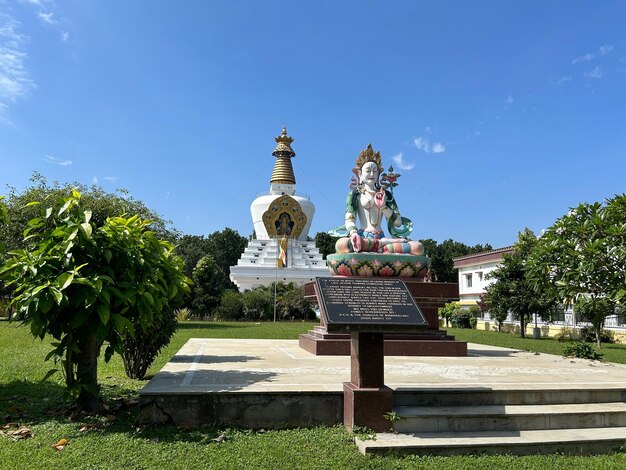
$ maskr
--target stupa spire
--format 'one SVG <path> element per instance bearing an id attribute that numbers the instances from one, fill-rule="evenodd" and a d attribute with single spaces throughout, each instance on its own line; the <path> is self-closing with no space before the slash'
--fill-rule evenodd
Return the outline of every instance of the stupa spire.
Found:
<path id="1" fill-rule="evenodd" d="M 291 184 L 295 185 L 296 183 L 291 160 L 296 154 L 290 146 L 294 139 L 288 136 L 286 127 L 283 127 L 281 135 L 275 138 L 277 145 L 272 154 L 276 159 L 273 171 L 271 176 L 270 183 L 283 184 Z"/>

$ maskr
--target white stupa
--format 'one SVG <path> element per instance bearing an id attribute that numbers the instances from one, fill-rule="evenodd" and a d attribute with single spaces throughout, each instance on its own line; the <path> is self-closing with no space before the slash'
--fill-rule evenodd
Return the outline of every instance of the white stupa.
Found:
<path id="1" fill-rule="evenodd" d="M 230 278 L 238 287 L 242 291 L 264 285 L 268 285 L 275 281 L 293 282 L 299 285 L 312 281 L 317 277 L 325 277 L 331 275 L 314 242 L 307 240 L 309 230 L 316 209 L 308 197 L 296 194 L 296 183 L 291 161 L 295 154 L 290 145 L 294 139 L 288 136 L 286 128 L 283 128 L 281 136 L 275 138 L 277 145 L 272 154 L 276 159 L 270 182 L 270 192 L 258 197 L 252 202 L 250 209 L 256 238 L 251 240 L 236 265 L 230 268 Z"/>

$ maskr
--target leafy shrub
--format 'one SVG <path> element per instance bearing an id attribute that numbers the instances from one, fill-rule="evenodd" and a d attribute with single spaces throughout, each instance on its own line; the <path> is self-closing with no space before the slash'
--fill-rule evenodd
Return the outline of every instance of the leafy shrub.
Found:
<path id="1" fill-rule="evenodd" d="M 562 328 L 560 332 L 556 334 L 554 338 L 559 342 L 570 342 L 580 340 L 580 334 L 572 329 L 570 328 Z"/>
<path id="2" fill-rule="evenodd" d="M 220 305 L 216 310 L 215 315 L 215 320 L 242 320 L 244 315 L 244 306 L 242 294 L 237 291 L 227 290 L 222 295 Z"/>
<path id="3" fill-rule="evenodd" d="M 461 308 L 455 309 L 455 310 L 451 318 L 451 322 L 453 327 L 460 328 L 471 329 L 476 327 L 477 321 L 476 315 L 478 308 L 476 307 L 467 309 Z"/>
<path id="4" fill-rule="evenodd" d="M 168 345 L 178 326 L 177 316 L 174 311 L 170 310 L 159 315 L 155 314 L 152 323 L 149 327 L 144 330 L 139 324 L 135 325 L 135 336 L 126 333 L 123 338 L 123 348 L 122 355 L 126 374 L 129 378 L 136 379 L 140 379 L 144 378 L 147 370 L 157 356 L 161 349 Z"/>
<path id="5" fill-rule="evenodd" d="M 596 335 L 595 331 L 593 327 L 588 326 L 580 329 L 580 340 L 586 342 L 596 342 Z M 600 332 L 600 339 L 602 343 L 615 343 L 615 337 L 614 332 L 608 330 L 602 329 Z"/>
<path id="6" fill-rule="evenodd" d="M 193 272 L 193 279 L 194 283 L 193 290 L 193 298 L 192 302 L 194 310 L 199 314 L 203 316 L 212 315 L 215 308 L 219 305 L 221 296 L 225 288 L 223 280 L 223 272 L 211 255 L 205 255 L 197 264 Z"/>
<path id="7" fill-rule="evenodd" d="M 273 318 L 273 297 L 267 289 L 263 288 L 257 288 L 257 289 L 245 291 L 243 294 L 243 310 L 245 318 L 250 321 L 258 321 L 269 320 Z"/>
<path id="8" fill-rule="evenodd" d="M 178 309 L 174 311 L 177 321 L 181 322 L 190 320 L 192 315 L 192 311 L 188 308 L 184 307 Z"/>
<path id="9" fill-rule="evenodd" d="M 602 360 L 603 354 L 596 351 L 590 344 L 580 341 L 576 341 L 570 343 L 566 345 L 563 351 L 563 355 L 567 357 L 572 357 L 595 360 Z"/>
<path id="10" fill-rule="evenodd" d="M 315 313 L 309 300 L 304 297 L 304 291 L 303 287 L 295 287 L 284 294 L 280 302 L 281 319 L 286 320 L 311 320 L 315 319 Z"/>

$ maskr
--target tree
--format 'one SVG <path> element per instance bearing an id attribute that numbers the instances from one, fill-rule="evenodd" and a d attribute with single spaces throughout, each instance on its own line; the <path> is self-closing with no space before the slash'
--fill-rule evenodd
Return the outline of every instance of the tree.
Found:
<path id="1" fill-rule="evenodd" d="M 184 265 L 184 269 L 185 275 L 191 278 L 193 276 L 193 272 L 200 259 L 209 254 L 209 249 L 207 240 L 204 236 L 192 235 L 183 235 L 176 243 L 175 250 L 176 254 L 182 258 Z"/>
<path id="2" fill-rule="evenodd" d="M 212 255 L 207 255 L 201 258 L 193 272 L 194 289 L 193 290 L 193 299 L 192 303 L 195 310 L 202 315 L 209 315 L 213 314 L 213 310 L 219 305 L 221 296 L 225 289 L 225 281 L 223 272 L 214 259 Z"/>
<path id="3" fill-rule="evenodd" d="M 459 302 L 448 302 L 442 307 L 438 307 L 438 316 L 445 320 L 445 325 L 448 329 L 450 321 L 453 317 L 456 311 L 460 306 Z"/>
<path id="4" fill-rule="evenodd" d="M 318 248 L 324 259 L 326 259 L 329 254 L 335 253 L 335 244 L 339 237 L 333 237 L 329 234 L 325 232 L 319 232 L 315 235 L 314 239 L 316 247 Z"/>
<path id="5" fill-rule="evenodd" d="M 442 282 L 458 282 L 458 276 L 454 266 L 453 258 L 470 254 L 491 250 L 491 245 L 487 244 L 483 245 L 479 244 L 471 246 L 449 239 L 439 244 L 433 239 L 420 240 L 424 249 L 424 253 L 430 258 L 430 269 L 434 276 L 435 280 Z"/>
<path id="6" fill-rule="evenodd" d="M 491 317 L 497 322 L 498 330 L 500 332 L 502 331 L 502 327 L 508 316 L 508 310 L 500 304 L 493 304 L 489 292 L 484 292 L 486 293 L 481 294 L 479 300 L 477 304 L 479 311 L 483 313 L 483 315 L 487 312 L 489 312 Z"/>
<path id="7" fill-rule="evenodd" d="M 534 285 L 527 276 L 527 260 L 537 243 L 537 239 L 532 231 L 526 229 L 518 234 L 518 242 L 514 245 L 515 251 L 511 254 L 504 254 L 501 266 L 487 275 L 496 281 L 487 287 L 485 295 L 486 301 L 494 311 L 496 315 L 502 316 L 505 312 L 510 312 L 520 321 L 520 335 L 524 338 L 526 326 L 534 313 L 545 319 L 549 318 L 557 306 L 557 300 L 546 290 Z"/>
<path id="8" fill-rule="evenodd" d="M 221 269 L 224 288 L 235 289 L 237 288 L 230 280 L 230 267 L 236 265 L 241 255 L 247 246 L 248 240 L 233 229 L 227 227 L 221 231 L 214 232 L 208 236 L 206 240 L 208 253 L 213 257 L 217 265 Z"/>
<path id="9" fill-rule="evenodd" d="M 315 313 L 312 306 L 311 301 L 304 296 L 304 287 L 294 285 L 291 289 L 285 292 L 282 297 L 280 304 L 281 319 L 286 320 L 310 320 L 315 319 Z"/>
<path id="10" fill-rule="evenodd" d="M 574 306 L 576 312 L 582 320 L 590 322 L 594 329 L 595 337 L 598 348 L 601 348 L 601 337 L 606 317 L 615 313 L 616 307 L 616 302 L 606 297 L 599 298 L 585 297 L 579 297 Z"/>
<path id="11" fill-rule="evenodd" d="M 613 314 L 607 306 L 609 302 L 623 303 L 626 297 L 626 193 L 606 200 L 602 203 L 583 203 L 572 209 L 548 228 L 540 238 L 537 246 L 529 260 L 529 275 L 535 285 L 552 290 L 563 303 L 580 304 L 591 316 Z M 601 329 L 594 325 L 597 340 L 600 340 Z M 597 319 L 596 324 L 601 325 L 604 320 Z"/>
<path id="12" fill-rule="evenodd" d="M 137 216 L 108 218 L 102 224 L 93 220 L 93 212 L 85 208 L 79 192 L 74 189 L 71 194 L 41 209 L 40 216 L 29 220 L 24 231 L 25 249 L 14 250 L 0 272 L 0 276 L 15 288 L 13 303 L 17 310 L 16 315 L 30 325 L 32 335 L 41 339 L 50 334 L 56 341 L 46 359 L 54 357 L 60 359 L 69 393 L 83 409 L 94 410 L 100 408 L 97 374 L 97 360 L 104 342 L 108 343 L 104 357 L 107 362 L 115 352 L 122 353 L 122 337 L 126 332 L 134 333 L 134 323 L 144 330 L 149 328 L 155 316 L 166 310 L 179 291 L 187 289 L 186 279 L 182 272 L 182 261 L 173 254 L 172 244 L 160 240 L 150 228 L 152 222 L 142 220 Z M 41 207 L 40 202 L 34 202 L 28 207 Z"/>

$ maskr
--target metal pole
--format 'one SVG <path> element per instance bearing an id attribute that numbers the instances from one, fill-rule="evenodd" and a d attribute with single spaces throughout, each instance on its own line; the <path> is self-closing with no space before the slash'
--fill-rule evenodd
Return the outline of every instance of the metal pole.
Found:
<path id="1" fill-rule="evenodd" d="M 276 284 L 278 284 L 278 248 L 279 250 L 278 243 L 278 237 L 274 235 L 274 243 L 276 243 L 276 259 L 274 263 L 274 271 L 275 275 L 274 280 L 274 323 L 276 323 Z"/>

